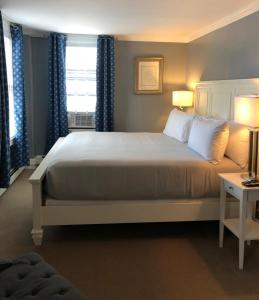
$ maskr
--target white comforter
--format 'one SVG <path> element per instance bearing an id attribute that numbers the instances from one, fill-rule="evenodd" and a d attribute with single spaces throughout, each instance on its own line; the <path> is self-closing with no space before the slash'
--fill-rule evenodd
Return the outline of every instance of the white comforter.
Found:
<path id="1" fill-rule="evenodd" d="M 196 153 L 189 149 L 186 144 L 181 143 L 174 139 L 159 133 L 117 133 L 77 132 L 68 135 L 64 140 L 61 146 L 53 157 L 47 171 L 45 190 L 51 198 L 66 200 L 130 200 L 192 198 L 213 197 L 219 195 L 219 180 L 217 174 L 221 172 L 236 172 L 241 170 L 233 161 L 226 158 L 218 165 L 214 165 L 206 161 Z"/>

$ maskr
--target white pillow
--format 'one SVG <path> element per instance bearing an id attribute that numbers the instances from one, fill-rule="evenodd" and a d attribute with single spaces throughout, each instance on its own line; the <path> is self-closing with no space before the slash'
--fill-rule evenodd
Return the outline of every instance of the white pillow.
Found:
<path id="1" fill-rule="evenodd" d="M 229 130 L 228 123 L 225 121 L 205 118 L 200 116 L 198 116 L 193 120 L 191 129 L 188 143 L 188 147 L 192 149 L 198 153 L 207 160 L 211 161 L 212 163 L 216 163 L 220 162 L 223 158 L 228 141 L 229 134 Z"/>
<path id="2" fill-rule="evenodd" d="M 192 121 L 194 117 L 194 115 L 180 111 L 177 109 L 173 109 L 170 114 L 167 121 L 165 128 L 163 132 L 166 136 L 172 137 L 180 141 L 181 142 L 187 142 L 189 137 L 190 129 Z"/>
<path id="3" fill-rule="evenodd" d="M 225 154 L 228 157 L 232 160 L 242 168 L 245 168 L 248 162 L 249 142 L 249 132 L 248 127 L 245 126 L 234 122 L 229 122 L 229 139 Z"/>

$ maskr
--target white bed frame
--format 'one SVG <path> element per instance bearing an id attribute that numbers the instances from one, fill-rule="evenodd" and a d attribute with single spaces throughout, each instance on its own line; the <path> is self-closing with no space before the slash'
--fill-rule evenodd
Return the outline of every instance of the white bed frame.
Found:
<path id="1" fill-rule="evenodd" d="M 31 233 L 35 245 L 41 245 L 43 237 L 43 226 L 54 225 L 104 224 L 113 223 L 132 223 L 155 222 L 190 221 L 215 220 L 219 220 L 219 198 L 187 199 L 151 200 L 138 200 L 130 201 L 126 200 L 102 201 L 95 201 L 55 200 L 50 198 L 43 194 L 43 181 L 51 158 L 62 144 L 64 138 L 60 138 L 46 156 L 32 175 L 29 180 L 32 185 L 33 207 L 33 228 Z M 196 86 L 195 93 L 195 111 L 200 114 L 229 120 L 233 119 L 233 113 L 234 97 L 238 95 L 251 94 L 259 93 L 259 79 L 251 79 L 247 80 L 233 80 L 221 81 L 201 82 Z M 228 202 L 227 213 L 230 215 L 236 215 L 238 210 L 237 202 L 235 200 Z"/>

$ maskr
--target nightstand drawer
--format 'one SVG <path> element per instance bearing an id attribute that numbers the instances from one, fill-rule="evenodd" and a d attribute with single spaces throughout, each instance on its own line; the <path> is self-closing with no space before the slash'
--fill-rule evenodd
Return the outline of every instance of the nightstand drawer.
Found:
<path id="1" fill-rule="evenodd" d="M 224 187 L 227 193 L 231 194 L 233 196 L 238 198 L 239 200 L 241 196 L 242 198 L 242 190 L 235 185 L 230 183 L 226 181 L 224 181 Z"/>

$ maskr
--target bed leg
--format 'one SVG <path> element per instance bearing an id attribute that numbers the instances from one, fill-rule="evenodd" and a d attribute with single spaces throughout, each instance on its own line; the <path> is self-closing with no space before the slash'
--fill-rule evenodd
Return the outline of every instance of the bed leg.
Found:
<path id="1" fill-rule="evenodd" d="M 43 229 L 32 229 L 31 233 L 33 241 L 35 246 L 41 246 L 43 238 Z"/>
<path id="2" fill-rule="evenodd" d="M 33 228 L 31 232 L 32 237 L 33 241 L 36 246 L 40 246 L 42 243 L 43 236 L 42 219 L 42 209 L 41 211 L 42 205 L 42 191 L 41 182 L 37 183 L 33 183 L 32 186 L 33 207 Z"/>

